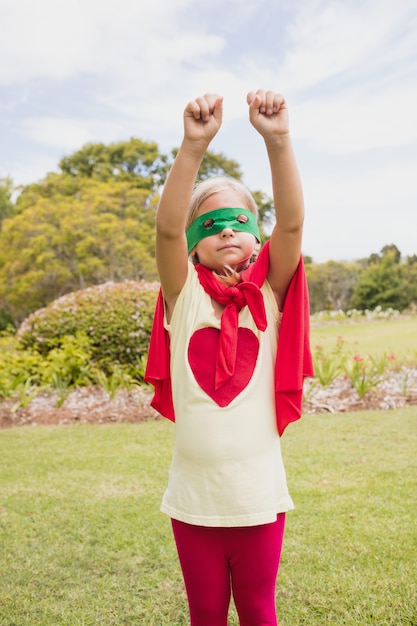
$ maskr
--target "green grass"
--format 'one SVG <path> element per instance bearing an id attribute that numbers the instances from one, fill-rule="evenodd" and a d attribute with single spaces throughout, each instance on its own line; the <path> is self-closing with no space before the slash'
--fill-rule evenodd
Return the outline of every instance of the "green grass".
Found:
<path id="1" fill-rule="evenodd" d="M 186 626 L 188 622 L 186 601 L 168 519 L 158 509 L 166 481 L 173 436 L 173 426 L 164 420 L 133 425 L 50 427 L 25 427 L 0 431 L 0 626 L 55 626 L 100 625 Z M 281 626 L 368 625 L 415 625 L 417 613 L 417 409 L 412 407 L 390 412 L 366 412 L 338 415 L 304 416 L 301 421 L 290 426 L 282 441 L 290 487 L 297 509 L 289 514 L 276 598 Z M 237 626 L 234 609 L 229 626 Z"/>
<path id="2" fill-rule="evenodd" d="M 354 352 L 364 355 L 370 354 L 378 357 L 384 353 L 393 353 L 397 359 L 412 355 L 416 363 L 417 349 L 417 315 L 407 319 L 400 319 L 349 324 L 340 324 L 316 327 L 311 328 L 311 344 L 313 349 L 315 345 L 322 345 L 326 351 L 335 347 L 337 337 L 341 336 L 347 346 Z"/>
<path id="3" fill-rule="evenodd" d="M 297 508 L 289 517 L 279 585 L 278 596 L 282 626 L 315 625 L 415 625 L 417 621 L 417 407 L 387 412 L 362 412 L 340 415 L 305 416 L 300 422 L 289 427 L 283 441 L 289 483 Z"/>

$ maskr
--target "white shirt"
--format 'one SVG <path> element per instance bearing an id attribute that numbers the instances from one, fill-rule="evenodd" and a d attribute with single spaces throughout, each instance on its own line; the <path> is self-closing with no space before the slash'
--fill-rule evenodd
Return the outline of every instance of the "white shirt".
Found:
<path id="1" fill-rule="evenodd" d="M 258 330 L 247 307 L 239 312 L 239 328 L 249 329 L 253 334 L 243 331 L 251 340 L 251 345 L 259 343 L 259 350 L 256 360 L 247 346 L 236 359 L 245 372 L 254 372 L 246 386 L 230 392 L 233 397 L 226 406 L 221 406 L 202 388 L 195 378 L 214 371 L 214 356 L 210 357 L 204 347 L 200 347 L 196 331 L 206 328 L 220 329 L 220 320 L 216 317 L 210 297 L 201 285 L 194 267 L 190 262 L 187 280 L 177 300 L 170 324 L 164 324 L 170 334 L 171 348 L 171 376 L 176 419 L 174 448 L 168 484 L 160 510 L 177 520 L 201 526 L 248 526 L 269 523 L 276 520 L 277 513 L 293 509 L 293 503 L 288 492 L 276 423 L 274 391 L 274 375 L 279 311 L 272 290 L 266 281 L 262 288 L 269 327 L 263 332 Z M 200 360 L 202 365 L 200 373 L 195 363 Z"/>

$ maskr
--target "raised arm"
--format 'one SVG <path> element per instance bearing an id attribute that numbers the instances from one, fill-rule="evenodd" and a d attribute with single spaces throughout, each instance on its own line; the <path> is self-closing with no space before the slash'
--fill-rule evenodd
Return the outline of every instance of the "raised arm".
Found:
<path id="1" fill-rule="evenodd" d="M 164 187 L 157 210 L 156 219 L 156 257 L 158 270 L 168 315 L 172 312 L 176 299 L 186 280 L 188 268 L 188 255 L 185 228 L 192 192 L 201 162 L 211 141 L 220 128 L 222 120 L 222 98 L 216 94 L 207 94 L 193 101 L 189 102 L 184 112 L 184 135 L 183 140 Z"/>
<path id="2" fill-rule="evenodd" d="M 270 267 L 268 280 L 276 296 L 281 310 L 289 283 L 298 265 L 300 259 L 304 213 L 304 206 L 302 188 L 289 133 L 289 126 L 287 105 L 283 96 L 272 91 L 259 90 L 248 94 L 247 99 L 249 106 L 249 115 L 251 123 L 264 139 L 271 168 L 273 195 L 276 214 L 276 223 L 271 235 L 270 252 Z"/>

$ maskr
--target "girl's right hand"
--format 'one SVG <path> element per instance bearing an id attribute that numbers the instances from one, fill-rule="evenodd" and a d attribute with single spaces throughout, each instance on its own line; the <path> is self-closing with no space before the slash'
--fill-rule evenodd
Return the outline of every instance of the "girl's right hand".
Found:
<path id="1" fill-rule="evenodd" d="M 188 103 L 184 111 L 184 139 L 195 142 L 203 142 L 206 147 L 215 136 L 220 128 L 222 121 L 223 105 L 223 97 L 217 94 L 206 94 Z"/>

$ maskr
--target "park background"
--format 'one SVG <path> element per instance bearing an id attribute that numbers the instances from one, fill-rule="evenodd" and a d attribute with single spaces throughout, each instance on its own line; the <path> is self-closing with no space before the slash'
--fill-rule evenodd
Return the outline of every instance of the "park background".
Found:
<path id="1" fill-rule="evenodd" d="M 186 626 L 186 600 L 166 518 L 157 512 L 168 472 L 173 426 L 157 416 L 149 406 L 150 390 L 142 383 L 157 284 L 154 260 L 154 216 L 160 190 L 181 138 L 183 105 L 206 90 L 220 92 L 225 98 L 224 125 L 203 164 L 200 177 L 222 172 L 242 178 L 259 202 L 263 239 L 268 238 L 273 210 L 267 160 L 261 142 L 247 120 L 246 92 L 261 86 L 282 91 L 288 100 L 292 134 L 305 190 L 306 217 L 303 253 L 309 281 L 315 378 L 306 381 L 303 418 L 284 433 L 283 446 L 290 485 L 297 507 L 289 521 L 277 595 L 279 621 L 284 625 L 415 625 L 417 612 L 416 457 L 417 350 L 415 213 L 416 123 L 417 9 L 413 0 L 349 2 L 325 0 L 192 2 L 187 0 L 148 3 L 75 0 L 69 5 L 49 0 L 1 2 L 0 133 L 0 413 L 0 500 L 0 625 L 127 624 Z M 230 625 L 238 623 L 232 607 Z"/>
<path id="2" fill-rule="evenodd" d="M 88 144 L 59 162 L 59 171 L 21 189 L 15 197 L 9 180 L 2 183 L 4 212 L 0 235 L 0 284 L 3 328 L 0 339 L 0 555 L 2 573 L 0 625 L 49 626 L 83 624 L 117 625 L 135 622 L 150 626 L 187 626 L 186 599 L 167 518 L 157 511 L 168 473 L 174 426 L 156 415 L 149 405 L 151 390 L 142 382 L 157 290 L 153 253 L 153 224 L 159 189 L 173 155 L 159 154 L 156 145 L 134 139 L 113 144 Z M 291 490 L 298 508 L 289 517 L 277 592 L 278 614 L 282 625 L 414 626 L 417 607 L 415 579 L 417 575 L 416 492 L 417 317 L 415 313 L 416 255 L 404 257 L 394 243 L 358 260 L 316 263 L 305 255 L 312 299 L 312 342 L 316 376 L 305 383 L 303 417 L 283 435 L 283 451 Z M 218 153 L 208 153 L 199 175 L 222 171 L 240 176 L 239 164 Z M 253 189 L 260 205 L 263 237 L 267 239 L 273 208 L 269 195 Z M 229 625 L 239 623 L 232 603 Z"/>

